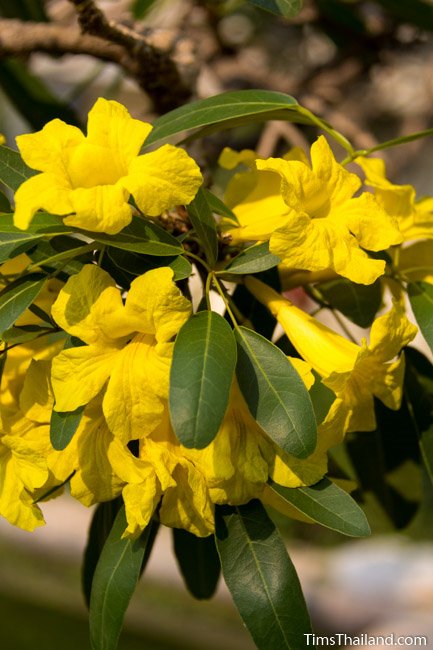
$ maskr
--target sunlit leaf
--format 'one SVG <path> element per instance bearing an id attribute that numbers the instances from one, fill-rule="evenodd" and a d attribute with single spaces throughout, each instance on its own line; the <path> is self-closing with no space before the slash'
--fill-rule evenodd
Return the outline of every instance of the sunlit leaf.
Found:
<path id="1" fill-rule="evenodd" d="M 182 106 L 158 118 L 154 123 L 154 127 L 146 141 L 146 146 L 170 138 L 175 135 L 184 135 L 188 132 L 200 129 L 200 134 L 235 127 L 253 121 L 263 121 L 271 119 L 283 119 L 310 123 L 306 117 L 299 114 L 297 101 L 292 97 L 280 92 L 264 90 L 244 90 L 240 91 L 230 91 Z M 207 131 L 202 131 L 205 127 Z"/>
<path id="2" fill-rule="evenodd" d="M 37 173 L 37 172 L 29 168 L 22 159 L 19 153 L 5 146 L 0 146 L 0 182 L 15 192 L 21 184 L 26 180 Z"/>
<path id="3" fill-rule="evenodd" d="M 224 269 L 224 273 L 231 274 L 249 274 L 261 272 L 277 266 L 282 261 L 278 257 L 269 252 L 269 242 L 264 242 L 250 247 L 241 252 L 238 256 L 233 259 L 229 266 Z"/>

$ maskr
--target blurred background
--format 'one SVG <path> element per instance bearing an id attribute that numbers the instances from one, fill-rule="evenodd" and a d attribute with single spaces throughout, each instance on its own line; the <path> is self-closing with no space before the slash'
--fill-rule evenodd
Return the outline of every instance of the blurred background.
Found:
<path id="1" fill-rule="evenodd" d="M 149 121 L 165 110 L 181 105 L 189 98 L 202 98 L 231 89 L 262 88 L 288 93 L 346 135 L 358 149 L 373 147 L 377 142 L 433 127 L 433 3 L 426 0 L 305 0 L 301 12 L 290 21 L 265 12 L 243 0 L 115 0 L 96 3 L 108 20 L 132 29 L 176 65 L 177 82 L 172 84 L 169 75 L 158 90 L 118 48 L 122 46 L 92 41 L 94 35 L 81 36 L 74 2 L 66 0 L 0 0 L 0 131 L 12 148 L 16 134 L 37 130 L 54 117 L 82 126 L 89 109 L 99 95 L 123 102 L 134 116 Z M 377 481 L 367 489 L 366 509 L 376 536 L 364 541 L 348 540 L 317 527 L 275 520 L 280 523 L 304 589 L 317 633 L 428 635 L 433 645 L 431 606 L 433 599 L 433 496 L 418 509 L 423 477 L 410 466 L 399 473 L 376 472 L 377 453 L 365 471 Z M 66 496 L 43 505 L 47 526 L 29 535 L 0 520 L 0 648 L 7 650 L 88 649 L 86 613 L 80 590 L 80 565 L 92 512 Z M 133 599 L 120 645 L 121 650 L 149 649 L 154 650 L 246 650 L 254 648 L 223 584 L 212 602 L 197 602 L 187 594 L 173 556 L 170 530 L 160 530 L 148 568 Z M 214 188 L 220 192 L 226 176 L 216 166 L 222 146 L 257 148 L 263 156 L 281 154 L 294 145 L 306 146 L 316 137 L 313 129 L 279 121 L 226 131 L 194 144 L 191 152 L 213 173 Z M 419 196 L 433 193 L 432 140 L 422 139 L 383 153 L 392 182 L 415 184 Z M 398 442 L 387 440 L 387 451 Z"/>

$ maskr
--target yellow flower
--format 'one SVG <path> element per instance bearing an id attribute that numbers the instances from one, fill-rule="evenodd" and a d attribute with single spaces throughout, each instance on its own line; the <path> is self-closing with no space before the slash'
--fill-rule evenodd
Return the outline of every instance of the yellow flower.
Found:
<path id="1" fill-rule="evenodd" d="M 433 241 L 430 239 L 415 242 L 408 246 L 403 248 L 399 251 L 397 267 L 399 272 L 404 273 L 404 276 L 411 281 L 424 281 L 433 284 Z"/>
<path id="2" fill-rule="evenodd" d="M 267 160 L 256 159 L 256 172 L 247 172 L 235 178 L 229 188 L 233 209 L 240 223 L 240 227 L 233 227 L 233 222 L 224 224 L 234 241 L 269 241 L 270 251 L 281 258 L 284 265 L 303 270 L 317 271 L 331 269 L 356 283 L 371 284 L 384 272 L 385 262 L 370 258 L 364 250 L 379 251 L 401 242 L 402 237 L 394 221 L 380 206 L 373 196 L 367 192 L 354 198 L 361 185 L 360 179 L 337 163 L 325 138 L 321 135 L 311 148 L 311 166 L 296 152 L 292 159 L 271 158 Z M 240 190 L 235 204 L 237 183 Z M 250 157 L 244 159 L 251 165 Z M 249 174 L 247 183 L 244 174 Z"/>
<path id="3" fill-rule="evenodd" d="M 41 511 L 33 502 L 32 492 L 43 485 L 48 477 L 48 471 L 43 442 L 41 442 L 39 427 L 31 426 L 19 416 L 15 418 L 6 418 L 2 415 L 2 423 L 0 427 L 0 515 L 6 518 L 10 523 L 26 530 L 31 531 L 45 523 Z"/>
<path id="4" fill-rule="evenodd" d="M 395 302 L 392 309 L 384 315 L 376 319 L 371 328 L 370 343 L 363 339 L 360 346 L 346 339 L 284 299 L 279 294 L 256 279 L 248 276 L 246 283 L 249 290 L 274 314 L 298 352 L 323 378 L 323 383 L 335 393 L 339 401 L 333 405 L 335 412 L 328 414 L 327 424 L 331 425 L 334 418 L 346 419 L 345 430 L 372 430 L 376 427 L 373 397 L 377 397 L 389 408 L 397 410 L 401 404 L 404 367 L 404 354 L 394 360 L 400 352 L 416 335 L 417 328 L 408 321 L 401 303 Z"/>
<path id="5" fill-rule="evenodd" d="M 200 537 L 210 535 L 214 530 L 214 518 L 213 507 L 204 476 L 194 464 L 183 454 L 183 450 L 173 433 L 170 425 L 167 404 L 160 424 L 154 432 L 139 442 L 139 458 L 134 456 L 117 438 L 109 449 L 108 455 L 114 469 L 126 484 L 122 491 L 128 525 L 123 536 L 137 537 L 148 523 L 159 501 L 161 501 L 158 512 L 161 523 L 171 527 L 183 528 Z"/>
<path id="6" fill-rule="evenodd" d="M 160 422 L 168 393 L 169 375 L 173 344 L 171 340 L 190 315 L 191 306 L 172 281 L 173 271 L 167 267 L 149 271 L 132 282 L 125 305 L 112 277 L 95 265 L 86 265 L 78 274 L 70 278 L 60 293 L 52 308 L 52 315 L 62 329 L 87 344 L 63 350 L 53 361 L 52 380 L 55 397 L 55 409 L 60 412 L 71 411 L 89 402 L 103 390 L 103 412 L 111 432 L 126 442 L 149 434 Z"/>
<path id="7" fill-rule="evenodd" d="M 40 132 L 18 136 L 17 143 L 23 159 L 31 168 L 43 172 L 25 181 L 15 193 L 16 208 L 14 223 L 18 228 L 27 229 L 37 209 L 41 208 L 55 214 L 67 215 L 64 222 L 69 225 L 97 232 L 117 233 L 131 221 L 132 209 L 128 201 L 131 194 L 142 212 L 149 216 L 156 216 L 177 204 L 187 204 L 193 199 L 202 181 L 198 165 L 181 149 L 168 144 L 152 152 L 139 156 L 139 152 L 152 127 L 148 124 L 132 118 L 124 106 L 116 102 L 99 98 L 89 113 L 87 137 L 77 128 L 57 119 L 49 122 Z"/>
<path id="8" fill-rule="evenodd" d="M 0 133 L 0 145 L 4 145 L 6 141 L 6 139 L 4 135 Z"/>
<path id="9" fill-rule="evenodd" d="M 29 426 L 38 427 L 40 444 L 44 445 L 44 451 L 47 467 L 51 473 L 38 492 L 39 497 L 70 478 L 70 494 L 85 505 L 89 506 L 95 503 L 113 499 L 120 494 L 123 484 L 112 468 L 107 455 L 109 447 L 113 440 L 102 413 L 101 399 L 96 398 L 86 407 L 79 425 L 71 441 L 63 451 L 57 451 L 52 448 L 50 437 L 50 423 L 54 400 L 50 379 L 51 371 L 51 361 L 32 361 L 25 378 L 19 401 L 21 418 L 28 421 Z M 59 496 L 62 491 L 57 491 L 53 496 Z"/>
<path id="10" fill-rule="evenodd" d="M 206 448 L 201 450 L 184 448 L 176 438 L 170 424 L 167 407 L 160 425 L 155 431 L 139 442 L 139 457 L 135 457 L 126 445 L 116 438 L 110 446 L 108 454 L 112 467 L 117 474 L 126 484 L 122 491 L 128 524 L 125 536 L 137 536 L 148 523 L 160 499 L 162 504 L 158 510 L 160 521 L 168 526 L 186 529 L 198 536 L 206 536 L 214 532 L 214 504 L 227 504 L 238 505 L 246 503 L 253 498 L 261 498 L 266 492 L 266 485 L 269 477 L 281 485 L 292 487 L 314 484 L 322 478 L 327 470 L 327 450 L 340 441 L 341 435 L 335 436 L 335 429 L 324 429 L 320 433 L 317 448 L 310 457 L 300 460 L 281 451 L 266 435 L 253 418 L 235 381 L 233 385 L 227 412 L 217 436 Z M 308 387 L 315 381 L 306 363 L 298 359 L 294 361 Z"/>
<path id="11" fill-rule="evenodd" d="M 355 162 L 364 170 L 366 177 L 366 184 L 374 188 L 374 194 L 378 202 L 388 214 L 397 220 L 399 228 L 405 241 L 427 238 L 433 239 L 433 197 L 426 197 L 417 200 L 414 187 L 410 185 L 397 185 L 390 182 L 386 177 L 385 163 L 382 159 L 358 157 Z"/>

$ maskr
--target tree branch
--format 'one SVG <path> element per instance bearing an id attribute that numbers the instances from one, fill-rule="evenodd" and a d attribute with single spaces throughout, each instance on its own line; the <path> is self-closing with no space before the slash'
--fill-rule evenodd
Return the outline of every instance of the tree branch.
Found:
<path id="1" fill-rule="evenodd" d="M 153 45 L 142 35 L 128 28 L 113 21 L 109 21 L 93 0 L 68 0 L 75 7 L 83 34 L 89 34 L 122 47 L 129 55 L 137 79 L 140 85 L 149 95 L 152 99 L 158 112 L 164 112 L 181 105 L 191 96 L 191 90 L 184 82 L 175 63 L 168 53 Z"/>
<path id="2" fill-rule="evenodd" d="M 173 38 L 168 38 L 169 34 L 156 32 L 140 38 L 140 46 L 137 52 L 133 54 L 122 45 L 91 34 L 83 34 L 73 27 L 47 23 L 24 22 L 12 19 L 0 19 L 0 57 L 27 55 L 38 52 L 56 55 L 69 54 L 82 54 L 89 55 L 101 60 L 117 64 L 130 76 L 134 78 L 139 85 L 153 100 L 156 110 L 161 113 L 180 105 L 192 94 L 180 73 L 183 55 L 185 71 L 191 73 L 192 56 L 184 42 L 179 44 L 184 46 L 173 53 L 173 60 L 179 55 L 180 62 L 178 68 L 167 52 L 155 45 L 153 41 L 163 42 L 165 47 L 171 52 L 173 48 Z"/>

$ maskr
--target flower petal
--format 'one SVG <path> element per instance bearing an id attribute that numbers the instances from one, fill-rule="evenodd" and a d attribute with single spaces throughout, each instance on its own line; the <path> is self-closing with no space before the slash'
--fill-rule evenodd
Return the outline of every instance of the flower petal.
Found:
<path id="1" fill-rule="evenodd" d="M 372 251 L 386 250 L 390 246 L 399 244 L 403 241 L 403 237 L 399 230 L 396 219 L 390 217 L 380 206 L 373 195 L 367 192 L 356 198 L 349 200 L 334 209 L 330 218 L 345 225 L 348 230 L 355 236 L 361 246 L 366 249 Z"/>
<path id="2" fill-rule="evenodd" d="M 215 529 L 214 518 L 214 510 L 203 475 L 190 462 L 184 461 L 179 463 L 173 472 L 173 476 L 177 483 L 176 487 L 169 487 L 163 497 L 159 513 L 161 522 L 167 526 L 185 529 L 199 537 L 205 537 L 213 533 Z"/>
<path id="3" fill-rule="evenodd" d="M 118 352 L 111 370 L 111 375 L 103 401 L 103 409 L 109 428 L 114 435 L 125 442 L 134 439 L 141 438 L 151 433 L 161 421 L 164 410 L 164 401 L 168 396 L 169 368 L 169 358 L 159 355 L 153 337 L 139 334 L 124 349 Z"/>
<path id="4" fill-rule="evenodd" d="M 133 118 L 125 107 L 116 101 L 99 98 L 90 111 L 88 116 L 87 139 L 91 144 L 95 144 L 110 150 L 115 158 L 126 171 L 129 164 L 138 154 L 145 140 L 152 129 L 152 125 Z"/>
<path id="5" fill-rule="evenodd" d="M 27 229 L 35 213 L 42 208 L 54 214 L 58 214 L 62 215 L 69 214 L 74 211 L 71 201 L 71 192 L 67 183 L 60 180 L 54 175 L 46 173 L 42 173 L 32 177 L 25 181 L 18 189 L 15 194 L 15 202 L 14 225 L 23 230 Z"/>
<path id="6" fill-rule="evenodd" d="M 377 359 L 383 362 L 392 360 L 416 336 L 418 329 L 408 319 L 405 312 L 404 306 L 395 300 L 393 306 L 388 312 L 374 321 L 371 330 L 369 350 L 374 353 Z"/>
<path id="7" fill-rule="evenodd" d="M 371 259 L 359 246 L 355 237 L 339 222 L 329 219 L 310 219 L 306 213 L 292 216 L 285 226 L 274 233 L 270 240 L 270 251 L 281 258 L 284 264 L 293 268 L 314 271 L 332 269 L 344 277 L 361 284 L 371 284 L 385 271 L 385 261 Z"/>
<path id="8" fill-rule="evenodd" d="M 135 538 L 141 533 L 148 524 L 157 506 L 161 494 L 160 485 L 153 470 L 150 466 L 147 470 L 147 476 L 143 474 L 143 482 L 139 484 L 129 484 L 125 486 L 122 493 L 128 525 L 122 537 L 130 537 Z"/>
<path id="9" fill-rule="evenodd" d="M 110 375 L 115 357 L 119 352 L 115 349 L 100 348 L 92 345 L 72 348 L 65 350 L 53 359 L 52 370 L 52 382 L 55 399 L 55 410 L 61 412 L 72 411 L 89 402 L 99 393 Z"/>
<path id="10" fill-rule="evenodd" d="M 164 211 L 178 205 L 189 204 L 195 196 L 203 180 L 199 168 L 192 158 L 182 149 L 169 145 L 165 145 L 155 151 L 143 155 L 133 159 L 129 166 L 129 174 L 121 180 L 124 186 L 133 196 L 140 210 L 148 216 L 158 216 Z"/>
<path id="11" fill-rule="evenodd" d="M 314 173 L 321 184 L 327 187 L 332 203 L 341 203 L 352 197 L 361 185 L 361 180 L 357 175 L 347 171 L 343 166 L 336 161 L 332 151 L 325 137 L 321 136 L 311 145 L 311 152 L 312 168 Z"/>
<path id="12" fill-rule="evenodd" d="M 113 344 L 112 338 L 106 326 L 107 320 L 116 310 L 124 310 L 120 292 L 116 287 L 115 282 L 108 273 L 95 265 L 85 265 L 78 274 L 70 277 L 63 288 L 52 306 L 52 317 L 63 330 L 89 344 Z"/>
<path id="13" fill-rule="evenodd" d="M 65 224 L 96 232 L 104 232 L 108 234 L 116 234 L 131 222 L 132 214 L 132 207 L 128 204 L 129 192 L 119 183 L 112 185 L 97 185 L 93 187 L 77 188 L 70 192 L 70 200 L 75 213 L 64 220 Z"/>
<path id="14" fill-rule="evenodd" d="M 83 424 L 76 433 L 77 463 L 77 473 L 71 478 L 71 495 L 85 505 L 89 506 L 97 502 L 112 500 L 121 493 L 123 482 L 115 473 L 109 460 L 108 450 L 113 439 L 104 418 L 99 403 L 97 406 L 87 410 L 85 415 Z"/>
<path id="15" fill-rule="evenodd" d="M 45 125 L 41 131 L 31 134 L 25 134 L 17 137 L 16 141 L 22 157 L 28 166 L 39 171 L 50 173 L 67 181 L 68 177 L 67 170 L 67 162 L 72 151 L 86 139 L 83 133 L 76 127 L 69 125 L 58 119 L 54 119 Z"/>

